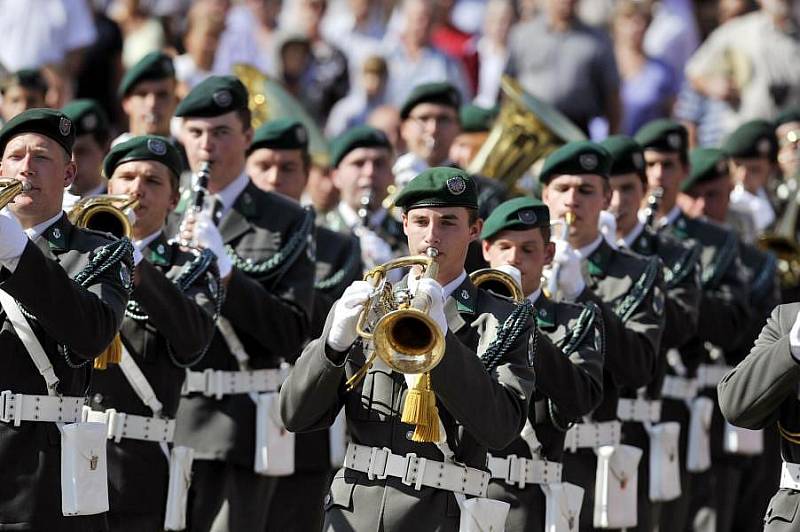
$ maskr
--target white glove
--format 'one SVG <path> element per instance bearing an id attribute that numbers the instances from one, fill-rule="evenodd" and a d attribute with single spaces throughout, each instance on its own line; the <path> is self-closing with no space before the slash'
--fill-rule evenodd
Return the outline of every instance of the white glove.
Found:
<path id="1" fill-rule="evenodd" d="M 362 255 L 362 260 L 367 268 L 370 268 L 385 263 L 393 258 L 392 250 L 389 244 L 378 236 L 375 232 L 366 228 L 360 228 L 357 232 L 359 239 Z"/>
<path id="2" fill-rule="evenodd" d="M 600 213 L 598 220 L 598 228 L 605 238 L 608 244 L 617 250 L 617 239 L 616 235 L 617 229 L 616 219 L 614 215 L 608 211 L 602 210 Z"/>
<path id="3" fill-rule="evenodd" d="M 211 250 L 217 256 L 217 264 L 221 278 L 226 278 L 232 272 L 232 263 L 225 250 L 222 237 L 218 229 L 211 219 L 210 213 L 202 211 L 195 215 L 195 221 L 194 234 L 197 245 L 203 248 Z"/>
<path id="4" fill-rule="evenodd" d="M 326 342 L 329 347 L 338 352 L 348 351 L 357 338 L 356 327 L 360 313 L 373 291 L 371 284 L 365 281 L 355 281 L 346 289 L 336 304 L 331 326 Z"/>
<path id="5" fill-rule="evenodd" d="M 442 286 L 436 280 L 429 278 L 423 278 L 416 283 L 414 295 L 424 295 L 428 297 L 430 302 L 429 311 L 430 316 L 438 326 L 444 335 L 446 335 L 448 328 L 446 316 L 444 310 L 444 306 L 445 300 Z"/>
<path id="6" fill-rule="evenodd" d="M 522 287 L 521 274 L 520 270 L 512 265 L 508 264 L 504 264 L 497 267 L 496 269 L 505 273 L 511 276 L 515 281 L 520 288 Z"/>
<path id="7" fill-rule="evenodd" d="M 13 271 L 16 267 L 18 260 L 22 253 L 28 241 L 28 237 L 22 228 L 17 218 L 6 208 L 0 211 L 0 262 L 9 269 Z"/>
<path id="8" fill-rule="evenodd" d="M 585 287 L 585 282 L 582 276 L 580 255 L 565 241 L 560 239 L 555 241 L 556 250 L 553 261 L 554 266 L 558 264 L 558 288 L 560 293 L 568 300 L 573 300 L 582 292 Z"/>

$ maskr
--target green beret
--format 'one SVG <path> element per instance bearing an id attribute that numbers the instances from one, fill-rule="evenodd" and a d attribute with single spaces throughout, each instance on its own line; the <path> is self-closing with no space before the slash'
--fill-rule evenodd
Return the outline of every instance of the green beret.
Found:
<path id="1" fill-rule="evenodd" d="M 174 114 L 178 117 L 216 117 L 234 111 L 238 111 L 246 109 L 248 105 L 248 94 L 247 90 L 240 80 L 233 76 L 211 76 L 203 81 L 193 88 L 177 107 Z"/>
<path id="2" fill-rule="evenodd" d="M 163 164 L 173 172 L 176 178 L 180 175 L 183 169 L 182 160 L 179 152 L 175 146 L 165 137 L 153 135 L 134 136 L 126 141 L 118 144 L 113 147 L 103 161 L 103 171 L 105 176 L 110 178 L 118 166 L 123 163 L 133 161 L 155 161 Z"/>
<path id="3" fill-rule="evenodd" d="M 38 90 L 42 92 L 46 92 L 48 88 L 47 82 L 42 75 L 41 71 L 37 69 L 23 69 L 9 75 L 4 79 L 1 87 L 3 92 L 12 86 L 20 86 L 29 89 Z"/>
<path id="4" fill-rule="evenodd" d="M 528 197 L 519 197 L 504 202 L 496 207 L 484 223 L 480 238 L 484 240 L 489 239 L 501 232 L 507 230 L 517 231 L 550 226 L 549 208 L 539 200 Z"/>
<path id="5" fill-rule="evenodd" d="M 118 88 L 118 94 L 119 98 L 123 98 L 131 92 L 136 84 L 142 81 L 158 80 L 175 78 L 175 71 L 172 58 L 163 52 L 157 51 L 147 54 L 133 66 L 127 70 L 122 79 Z"/>
<path id="6" fill-rule="evenodd" d="M 15 136 L 26 133 L 37 133 L 52 139 L 62 146 L 67 153 L 71 155 L 75 137 L 75 129 L 71 120 L 61 111 L 43 108 L 34 108 L 25 111 L 8 121 L 0 131 L 0 155 L 4 152 L 7 143 Z"/>
<path id="7" fill-rule="evenodd" d="M 599 144 L 589 141 L 574 141 L 566 144 L 549 155 L 542 166 L 539 178 L 540 182 L 546 184 L 554 177 L 558 175 L 571 175 L 594 174 L 608 179 L 611 162 L 611 157 L 607 150 Z"/>
<path id="8" fill-rule="evenodd" d="M 391 150 L 392 146 L 388 138 L 384 132 L 376 128 L 365 125 L 361 125 L 352 128 L 339 135 L 332 140 L 330 146 L 331 166 L 336 168 L 347 154 L 357 148 L 384 148 Z"/>
<path id="9" fill-rule="evenodd" d="M 411 92 L 402 105 L 400 111 L 400 115 L 402 119 L 406 119 L 416 105 L 423 103 L 431 103 L 449 106 L 458 111 L 461 104 L 461 97 L 458 91 L 454 86 L 447 82 L 434 82 L 417 85 Z"/>
<path id="10" fill-rule="evenodd" d="M 680 188 L 682 192 L 688 192 L 694 186 L 701 183 L 711 181 L 729 175 L 727 154 L 723 151 L 715 148 L 696 148 L 691 150 L 689 155 L 690 169 L 690 174 L 681 184 Z"/>
<path id="11" fill-rule="evenodd" d="M 467 173 L 459 169 L 448 167 L 434 167 L 425 170 L 411 180 L 396 197 L 395 205 L 408 211 L 414 208 L 437 207 L 463 207 L 474 209 L 478 208 L 477 189 L 474 181 Z"/>
<path id="12" fill-rule="evenodd" d="M 109 120 L 104 110 L 97 101 L 90 99 L 79 99 L 71 102 L 62 108 L 62 112 L 73 122 L 76 132 L 76 136 L 87 134 L 91 134 L 103 136 L 107 136 L 109 129 Z"/>
<path id="13" fill-rule="evenodd" d="M 784 124 L 794 122 L 800 122 L 800 106 L 792 106 L 787 108 L 786 108 L 779 112 L 774 122 L 776 128 Z"/>
<path id="14" fill-rule="evenodd" d="M 254 135 L 253 140 L 248 150 L 248 155 L 254 151 L 261 148 L 266 148 L 276 150 L 307 150 L 309 138 L 307 129 L 300 121 L 288 118 L 279 118 L 267 122 L 257 129 Z"/>
<path id="15" fill-rule="evenodd" d="M 777 139 L 774 133 L 774 125 L 764 120 L 752 120 L 741 125 L 728 136 L 721 147 L 729 156 L 737 158 L 765 158 L 775 162 L 777 156 L 778 148 Z"/>
<path id="16" fill-rule="evenodd" d="M 652 149 L 657 151 L 666 152 L 681 153 L 685 154 L 688 149 L 688 132 L 683 125 L 675 121 L 668 119 L 658 119 L 649 122 L 639 129 L 634 137 L 637 143 L 645 150 Z"/>
<path id="17" fill-rule="evenodd" d="M 463 132 L 471 133 L 476 132 L 489 132 L 498 113 L 498 107 L 486 108 L 471 104 L 464 104 L 459 111 L 459 121 Z"/>
<path id="18" fill-rule="evenodd" d="M 636 141 L 629 137 L 624 135 L 613 135 L 608 137 L 600 143 L 609 153 L 612 160 L 609 172 L 610 176 L 620 175 L 634 173 L 639 175 L 640 177 L 645 178 L 645 162 L 642 148 Z"/>

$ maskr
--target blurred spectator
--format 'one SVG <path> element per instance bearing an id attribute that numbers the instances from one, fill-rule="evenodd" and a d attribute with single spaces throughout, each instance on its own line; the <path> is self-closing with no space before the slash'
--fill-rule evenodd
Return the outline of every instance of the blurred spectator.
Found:
<path id="1" fill-rule="evenodd" d="M 389 99 L 395 105 L 400 106 L 414 87 L 423 83 L 438 81 L 449 81 L 458 89 L 463 98 L 469 98 L 471 93 L 461 67 L 457 62 L 432 46 L 430 39 L 433 20 L 433 8 L 430 2 L 423 0 L 402 0 L 401 11 L 402 28 L 399 41 L 393 45 L 387 55 L 387 62 L 389 66 Z"/>
<path id="2" fill-rule="evenodd" d="M 278 72 L 276 61 L 277 22 L 282 4 L 281 0 L 244 0 L 241 3 L 231 8 L 226 17 L 225 29 L 221 36 L 215 58 L 213 71 L 217 74 L 231 74 L 235 64 L 240 63 L 251 65 L 265 74 L 276 76 Z"/>
<path id="3" fill-rule="evenodd" d="M 518 0 L 519 22 L 526 22 L 532 20 L 541 13 L 541 5 L 544 0 Z"/>
<path id="4" fill-rule="evenodd" d="M 689 58 L 698 46 L 700 39 L 692 0 L 661 0 L 656 5 L 652 22 L 649 27 L 645 36 L 644 49 L 648 56 L 662 61 L 671 67 L 676 76 L 676 83 L 679 87 L 683 77 L 684 67 Z"/>
<path id="5" fill-rule="evenodd" d="M 384 3 L 365 0 L 340 0 L 344 7 L 340 8 L 337 13 L 327 15 L 322 24 L 322 31 L 325 38 L 336 46 L 348 56 L 348 67 L 351 74 L 351 82 L 355 84 L 364 59 L 382 52 L 382 43 L 386 30 L 384 7 Z"/>
<path id="6" fill-rule="evenodd" d="M 150 14 L 149 7 L 141 0 L 118 0 L 110 9 L 110 15 L 117 23 L 122 31 L 123 38 L 122 62 L 125 69 L 129 69 L 148 53 L 163 49 L 166 43 L 166 36 L 161 22 Z"/>
<path id="7" fill-rule="evenodd" d="M 0 85 L 0 94 L 2 98 L 0 105 L 0 116 L 5 123 L 15 116 L 30 108 L 44 107 L 47 85 L 39 70 L 33 69 L 23 69 L 13 74 L 7 75 Z"/>
<path id="8" fill-rule="evenodd" d="M 389 105 L 383 105 L 373 110 L 368 117 L 366 123 L 371 126 L 384 132 L 392 145 L 394 154 L 404 154 L 407 148 L 400 134 L 401 124 L 401 120 L 399 111 L 396 107 Z"/>
<path id="9" fill-rule="evenodd" d="M 363 124 L 371 112 L 378 107 L 386 103 L 386 89 L 388 74 L 387 66 L 385 60 L 379 56 L 373 56 L 366 59 L 361 68 L 361 76 L 356 87 L 349 95 L 336 103 L 330 113 L 326 127 L 326 135 L 330 137 L 337 136 L 353 126 Z"/>
<path id="10" fill-rule="evenodd" d="M 787 181 L 794 177 L 800 169 L 800 106 L 795 106 L 786 109 L 779 113 L 775 121 L 775 133 L 777 138 L 779 149 L 777 159 L 781 174 Z M 784 199 L 788 196 L 788 192 L 784 192 Z"/>
<path id="11" fill-rule="evenodd" d="M 514 19 L 514 8 L 511 0 L 489 0 L 486 8 L 482 35 L 476 44 L 479 60 L 479 73 L 478 88 L 474 103 L 488 108 L 498 101 L 501 77 L 506 68 L 508 59 L 508 38 Z"/>
<path id="12" fill-rule="evenodd" d="M 178 83 L 177 93 L 180 99 L 184 96 L 196 85 L 208 77 L 212 75 L 212 69 L 220 37 L 225 27 L 225 20 L 222 13 L 211 2 L 199 1 L 194 4 L 188 14 L 188 22 L 183 41 L 186 52 L 174 59 L 175 73 Z"/>
<path id="13" fill-rule="evenodd" d="M 175 72 L 171 58 L 162 52 L 152 52 L 127 71 L 120 84 L 119 91 L 123 109 L 129 120 L 128 132 L 115 139 L 113 144 L 126 140 L 132 136 L 149 134 L 170 137 L 170 121 L 177 105 Z"/>
<path id="14" fill-rule="evenodd" d="M 449 150 L 449 159 L 459 167 L 466 170 L 474 158 L 487 138 L 499 111 L 498 107 L 490 108 L 483 108 L 470 103 L 461 107 L 459 111 L 460 132 L 453 141 Z"/>
<path id="15" fill-rule="evenodd" d="M 77 198 L 97 195 L 105 192 L 107 187 L 106 179 L 102 175 L 102 163 L 109 149 L 110 137 L 108 118 L 99 103 L 93 100 L 79 99 L 71 102 L 62 109 L 63 113 L 72 120 L 75 128 L 76 139 L 73 148 L 73 157 L 77 166 L 75 178 L 69 189 L 69 193 L 73 198 Z M 65 208 L 72 207 L 68 204 Z"/>
<path id="16" fill-rule="evenodd" d="M 731 129 L 748 120 L 758 118 L 772 119 L 783 106 L 800 104 L 800 70 L 796 68 L 796 60 L 800 53 L 800 32 L 789 0 L 759 0 L 760 10 L 730 20 L 715 30 L 692 57 L 686 67 L 686 75 L 695 90 L 706 96 L 728 102 L 731 106 L 731 115 L 727 127 Z"/>
<path id="17" fill-rule="evenodd" d="M 452 23 L 462 31 L 471 34 L 476 35 L 480 33 L 482 28 L 487 6 L 486 0 L 456 0 L 451 16 Z"/>
<path id="18" fill-rule="evenodd" d="M 478 53 L 475 46 L 475 40 L 472 34 L 465 32 L 454 25 L 451 18 L 454 5 L 457 0 L 437 0 L 434 4 L 433 16 L 434 26 L 431 35 L 431 43 L 441 51 L 460 62 L 467 79 L 471 93 L 475 94 L 478 84 Z"/>
<path id="19" fill-rule="evenodd" d="M 611 133 L 618 131 L 620 116 L 619 77 L 610 40 L 605 32 L 590 27 L 579 21 L 576 15 L 577 0 L 546 0 L 544 12 L 531 21 L 517 24 L 512 30 L 510 39 L 508 72 L 519 80 L 525 90 L 557 108 L 581 128 L 588 132 L 589 122 L 596 117 L 603 117 L 608 123 L 608 128 Z"/>
<path id="20" fill-rule="evenodd" d="M 644 35 L 651 20 L 650 8 L 648 3 L 635 0 L 618 0 L 613 16 L 613 37 L 615 48 L 615 56 L 622 80 L 621 94 L 622 108 L 622 117 L 621 132 L 627 135 L 633 135 L 643 125 L 651 120 L 670 116 L 672 106 L 677 90 L 673 73 L 669 66 L 662 62 L 648 57 L 643 48 Z"/>

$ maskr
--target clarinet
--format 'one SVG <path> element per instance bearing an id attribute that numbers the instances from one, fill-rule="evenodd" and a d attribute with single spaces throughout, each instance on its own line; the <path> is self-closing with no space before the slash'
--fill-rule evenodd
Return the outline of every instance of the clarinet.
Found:
<path id="1" fill-rule="evenodd" d="M 647 205 L 645 212 L 646 216 L 645 226 L 654 230 L 656 230 L 655 223 L 661 201 L 663 197 L 663 188 L 659 187 L 655 187 L 648 196 Z"/>
<path id="2" fill-rule="evenodd" d="M 203 161 L 198 171 L 195 175 L 193 180 L 192 191 L 193 196 L 191 205 L 186 211 L 184 215 L 184 221 L 188 215 L 195 215 L 203 210 L 208 189 L 209 182 L 211 175 L 211 163 L 208 161 Z M 190 240 L 180 239 L 180 245 L 187 248 L 194 249 L 199 248 L 193 238 Z"/>

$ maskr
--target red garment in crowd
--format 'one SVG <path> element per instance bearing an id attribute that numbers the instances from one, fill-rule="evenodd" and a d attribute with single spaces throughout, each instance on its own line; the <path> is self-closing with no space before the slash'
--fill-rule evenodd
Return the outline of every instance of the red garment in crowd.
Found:
<path id="1" fill-rule="evenodd" d="M 451 24 L 440 24 L 433 30 L 431 38 L 433 44 L 437 49 L 459 61 L 462 65 L 473 95 L 477 92 L 478 85 L 479 65 L 479 58 L 475 44 L 476 38 L 471 34 L 462 31 Z"/>

